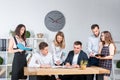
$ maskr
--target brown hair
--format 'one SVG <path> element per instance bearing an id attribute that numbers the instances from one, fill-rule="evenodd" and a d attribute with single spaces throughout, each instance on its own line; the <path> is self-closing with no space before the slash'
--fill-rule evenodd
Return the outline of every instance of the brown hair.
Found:
<path id="1" fill-rule="evenodd" d="M 80 41 L 76 41 L 75 40 L 74 45 L 78 45 L 82 46 L 82 42 Z"/>
<path id="2" fill-rule="evenodd" d="M 54 42 L 55 46 L 61 46 L 59 47 L 63 49 L 64 47 L 65 49 L 65 42 L 64 33 L 60 31 L 56 34 Z M 60 43 L 57 41 L 57 36 L 61 36 L 63 39 Z"/>
<path id="3" fill-rule="evenodd" d="M 103 45 L 106 43 L 111 44 L 112 43 L 113 44 L 115 48 L 115 53 L 116 51 L 116 47 L 114 41 L 113 41 L 111 33 L 108 31 L 104 31 L 101 33 L 103 33 L 105 37 L 105 41 L 102 41 L 100 37 L 100 39 Z"/>
<path id="4" fill-rule="evenodd" d="M 95 29 L 97 27 L 99 30 L 99 25 L 97 24 L 93 24 L 91 27 L 91 29 Z"/>
<path id="5" fill-rule="evenodd" d="M 48 47 L 48 44 L 45 42 L 41 42 L 39 45 L 39 49 L 41 50 L 45 48 L 46 47 Z"/>
<path id="6" fill-rule="evenodd" d="M 25 42 L 26 38 L 26 35 L 25 37 L 26 29 L 25 25 L 21 24 L 20 24 L 16 27 L 15 31 L 15 35 L 19 36 L 20 38 L 20 31 L 23 26 L 25 28 L 25 32 L 24 31 L 23 35 L 21 35 L 21 37 Z"/>

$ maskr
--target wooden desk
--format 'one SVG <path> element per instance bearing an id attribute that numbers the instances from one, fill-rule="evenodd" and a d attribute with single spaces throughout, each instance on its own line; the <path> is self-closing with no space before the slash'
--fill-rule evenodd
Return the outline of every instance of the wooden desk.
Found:
<path id="1" fill-rule="evenodd" d="M 96 70 L 99 70 L 99 74 L 105 74 L 103 73 L 110 74 L 110 70 L 105 69 L 100 67 L 98 67 L 92 66 L 94 67 L 90 67 Z"/>
<path id="2" fill-rule="evenodd" d="M 86 70 L 82 70 L 79 68 L 70 68 L 72 69 L 59 68 L 55 69 L 57 68 L 36 68 L 28 67 L 24 67 L 24 75 L 61 75 L 59 74 L 66 75 L 80 74 L 97 74 L 110 73 L 110 71 L 109 70 L 98 67 L 87 67 Z"/>

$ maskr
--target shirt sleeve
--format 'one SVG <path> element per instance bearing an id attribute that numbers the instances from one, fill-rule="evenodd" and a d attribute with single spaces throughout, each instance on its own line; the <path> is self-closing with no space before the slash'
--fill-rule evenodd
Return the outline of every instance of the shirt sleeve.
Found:
<path id="1" fill-rule="evenodd" d="M 51 54 L 50 59 L 50 65 L 53 66 L 54 66 L 54 64 L 53 59 Z"/>
<path id="2" fill-rule="evenodd" d="M 56 52 L 54 43 L 52 43 L 52 52 L 54 63 L 58 60 L 56 56 Z"/>
<path id="3" fill-rule="evenodd" d="M 28 63 L 28 67 L 40 67 L 40 65 L 38 61 L 37 62 L 37 57 L 34 55 L 33 55 L 30 60 L 29 65 Z"/>
<path id="4" fill-rule="evenodd" d="M 88 39 L 87 50 L 87 51 L 89 55 L 92 51 L 92 42 L 90 38 Z"/>

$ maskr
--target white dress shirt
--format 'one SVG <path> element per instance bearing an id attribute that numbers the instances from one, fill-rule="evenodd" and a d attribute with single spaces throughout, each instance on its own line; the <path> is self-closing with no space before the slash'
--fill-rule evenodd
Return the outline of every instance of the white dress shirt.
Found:
<path id="1" fill-rule="evenodd" d="M 40 67 L 42 65 L 46 65 L 44 64 L 49 65 L 53 66 L 53 61 L 51 53 L 49 53 L 46 55 L 41 54 L 41 52 L 39 53 L 34 53 L 32 56 L 28 65 L 30 67 Z"/>

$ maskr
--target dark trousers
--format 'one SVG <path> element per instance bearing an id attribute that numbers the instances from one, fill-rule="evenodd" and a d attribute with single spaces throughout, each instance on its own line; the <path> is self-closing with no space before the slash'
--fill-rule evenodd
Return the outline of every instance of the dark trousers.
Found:
<path id="1" fill-rule="evenodd" d="M 103 74 L 96 74 L 96 75 L 95 79 L 96 80 L 103 80 Z M 94 80 L 94 76 L 95 76 L 94 74 L 90 75 L 87 75 L 87 79 L 85 80 Z"/>
<path id="2" fill-rule="evenodd" d="M 31 76 L 30 75 L 29 80 L 56 80 L 54 75 L 50 76 L 46 75 L 44 76 Z"/>
<path id="3" fill-rule="evenodd" d="M 18 52 L 14 54 L 14 57 L 12 65 L 12 75 L 11 80 L 13 80 L 26 79 L 27 77 L 28 76 L 24 76 L 24 67 L 27 66 L 26 58 L 24 53 L 20 53 Z"/>
<path id="4" fill-rule="evenodd" d="M 99 59 L 98 59 L 94 57 L 90 57 L 88 61 L 89 66 L 99 66 Z"/>
<path id="5" fill-rule="evenodd" d="M 86 75 L 64 75 L 63 78 L 63 80 L 86 80 Z"/>
<path id="6" fill-rule="evenodd" d="M 90 57 L 88 62 L 89 64 L 89 66 L 99 66 L 99 59 L 98 59 L 94 57 Z M 103 75 L 101 74 L 96 74 L 96 78 L 95 79 L 98 80 L 103 80 Z M 87 78 L 87 80 L 94 80 L 94 75 L 95 76 L 93 73 L 92 75 L 88 75 Z"/>

